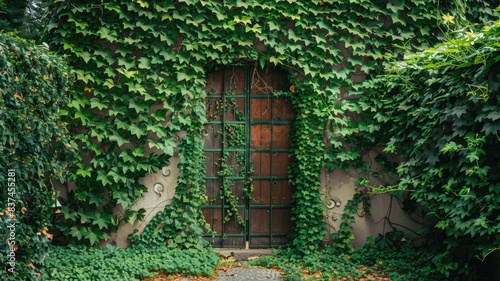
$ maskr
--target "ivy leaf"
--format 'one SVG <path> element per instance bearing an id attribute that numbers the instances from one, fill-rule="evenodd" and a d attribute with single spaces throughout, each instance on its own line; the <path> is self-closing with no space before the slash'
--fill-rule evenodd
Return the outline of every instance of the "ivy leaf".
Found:
<path id="1" fill-rule="evenodd" d="M 146 133 L 146 132 L 140 128 L 135 124 L 131 124 L 128 129 L 131 133 L 132 134 L 136 136 L 137 138 L 138 139 L 147 134 Z"/>
<path id="2" fill-rule="evenodd" d="M 83 177 L 89 177 L 91 176 L 92 168 L 87 166 L 84 164 L 79 163 L 77 166 L 78 166 L 78 170 L 76 172 L 77 175 L 81 175 Z"/>
<path id="3" fill-rule="evenodd" d="M 121 205 L 124 209 L 125 209 L 131 206 L 132 204 L 132 202 L 126 193 L 118 192 L 114 192 L 113 194 L 113 198 L 117 200 L 117 204 Z"/>
<path id="4" fill-rule="evenodd" d="M 93 245 L 99 241 L 99 239 L 97 235 L 92 231 L 89 231 L 85 237 L 85 238 L 89 240 L 90 244 Z"/>
<path id="5" fill-rule="evenodd" d="M 112 183 L 112 182 L 111 178 L 107 175 L 106 171 L 101 169 L 102 170 L 98 170 L 97 176 L 97 180 L 100 181 L 103 186 L 111 185 Z"/>
<path id="6" fill-rule="evenodd" d="M 281 56 L 277 57 L 273 56 L 271 56 L 269 60 L 269 61 L 275 65 L 281 64 L 281 63 L 283 59 L 283 57 Z"/>
<path id="7" fill-rule="evenodd" d="M 109 221 L 108 221 L 101 217 L 102 216 L 98 213 L 92 223 L 95 225 L 96 225 L 102 230 L 103 228 L 107 228 Z"/>
<path id="8" fill-rule="evenodd" d="M 117 146 L 122 146 L 124 144 L 129 142 L 129 140 L 127 140 L 121 136 L 121 135 L 116 132 L 113 132 L 113 134 L 109 136 L 109 140 L 112 141 L 116 142 L 119 145 Z"/>
<path id="9" fill-rule="evenodd" d="M 259 60 L 259 64 L 262 70 L 263 68 L 264 70 L 265 64 L 265 59 L 263 57 L 259 57 L 259 58 L 258 62 Z"/>
<path id="10" fill-rule="evenodd" d="M 75 237 L 79 240 L 80 240 L 84 237 L 83 236 L 79 229 L 77 228 L 79 227 L 74 226 L 70 228 L 70 230 L 69 234 L 74 237 Z"/>
<path id="11" fill-rule="evenodd" d="M 234 22 L 238 23 L 242 23 L 244 25 L 251 24 L 251 21 L 252 17 L 248 16 L 237 16 L 234 18 Z"/>
<path id="12" fill-rule="evenodd" d="M 441 149 L 441 152 L 446 153 L 444 154 L 457 151 L 464 148 L 463 147 L 461 144 L 457 144 L 456 142 L 452 141 L 448 143 Z"/>
<path id="13" fill-rule="evenodd" d="M 150 59 L 143 57 L 139 59 L 139 63 L 138 68 L 143 69 L 150 69 L 151 62 Z"/>
<path id="14" fill-rule="evenodd" d="M 496 134 L 500 129 L 500 122 L 494 123 L 487 122 L 483 127 L 481 131 L 485 133 L 485 135 Z"/>
<path id="15" fill-rule="evenodd" d="M 261 26 L 258 24 L 256 24 L 251 27 L 247 26 L 245 28 L 245 32 L 252 32 L 258 34 L 260 34 L 262 31 Z"/>
<path id="16" fill-rule="evenodd" d="M 493 111 L 489 113 L 485 118 L 494 121 L 498 119 L 500 119 L 500 112 L 498 111 Z"/>
<path id="17" fill-rule="evenodd" d="M 90 100 L 90 104 L 92 108 L 99 108 L 97 109 L 101 110 L 105 108 L 107 108 L 107 105 L 100 102 L 101 100 L 98 99 L 94 97 Z"/>

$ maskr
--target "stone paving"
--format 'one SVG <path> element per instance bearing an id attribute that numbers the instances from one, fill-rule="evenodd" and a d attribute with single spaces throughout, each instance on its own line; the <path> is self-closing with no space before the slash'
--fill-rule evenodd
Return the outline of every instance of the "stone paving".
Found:
<path id="1" fill-rule="evenodd" d="M 251 267 L 247 268 L 242 267 L 233 268 L 229 269 L 225 272 L 223 271 L 219 271 L 219 277 L 213 281 L 256 281 L 273 280 L 271 281 L 279 280 L 283 280 L 280 273 L 278 271 L 270 269 L 262 268 Z"/>
<path id="2" fill-rule="evenodd" d="M 217 279 L 213 279 L 212 281 L 282 281 L 283 279 L 280 273 L 276 270 L 263 268 L 251 267 L 234 267 L 236 268 L 231 268 L 225 271 L 219 270 Z M 179 281 L 192 281 L 188 278 L 184 278 Z"/>
<path id="3" fill-rule="evenodd" d="M 226 270 L 218 270 L 218 278 L 211 280 L 214 281 L 280 281 L 284 280 L 279 271 L 265 268 L 241 266 L 237 266 Z M 246 260 L 257 259 L 261 256 L 271 254 L 271 249 L 256 249 L 252 250 L 236 249 L 216 249 L 222 259 L 229 261 L 239 261 L 238 264 L 242 265 L 246 264 Z M 192 281 L 190 278 L 184 278 L 179 281 Z"/>

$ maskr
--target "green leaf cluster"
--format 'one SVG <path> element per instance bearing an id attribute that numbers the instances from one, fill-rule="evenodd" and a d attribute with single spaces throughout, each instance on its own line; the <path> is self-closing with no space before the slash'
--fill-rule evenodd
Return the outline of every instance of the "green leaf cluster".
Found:
<path id="1" fill-rule="evenodd" d="M 500 37 L 500 23 L 496 21 L 486 23 L 482 30 L 462 32 L 455 38 L 416 54 L 407 56 L 406 60 L 392 64 L 387 74 L 376 80 L 373 93 L 361 99 L 372 107 L 374 116 L 366 117 L 381 129 L 374 134 L 386 152 L 398 153 L 404 160 L 390 170 L 401 178 L 386 190 L 396 189 L 410 191 L 411 197 L 427 209 L 428 215 L 435 220 L 434 228 L 444 233 L 440 255 L 434 259 L 436 264 L 447 278 L 452 274 L 468 274 L 468 268 L 460 265 L 468 264 L 476 257 L 483 258 L 493 251 L 500 249 L 500 200 L 499 174 L 494 172 L 500 168 L 499 137 L 500 83 L 499 72 L 500 51 L 498 41 Z"/>
<path id="2" fill-rule="evenodd" d="M 258 260 L 249 262 L 250 265 L 264 266 L 271 268 L 280 268 L 284 273 L 284 280 L 294 281 L 299 280 L 380 280 L 385 278 L 396 281 L 411 280 L 445 280 L 444 276 L 437 271 L 430 260 L 433 253 L 425 249 L 414 247 L 410 241 L 406 239 L 403 232 L 393 231 L 384 236 L 374 238 L 370 237 L 365 246 L 351 249 L 349 253 L 341 252 L 337 247 L 329 247 L 305 256 L 297 257 L 291 249 L 275 250 L 271 256 L 262 257 Z M 381 241 L 391 241 L 391 246 L 380 248 Z"/>
<path id="3" fill-rule="evenodd" d="M 122 249 L 109 245 L 104 248 L 88 248 L 80 246 L 60 247 L 52 247 L 47 256 L 45 263 L 45 268 L 41 276 L 42 280 L 76 280 L 87 281 L 103 280 L 141 280 L 148 277 L 153 277 L 157 273 L 169 274 L 180 273 L 199 276 L 212 276 L 216 265 L 219 259 L 218 255 L 210 249 L 196 250 L 171 250 L 164 246 L 151 249 L 140 247 L 133 247 Z"/>
<path id="4" fill-rule="evenodd" d="M 63 181 L 68 171 L 68 163 L 72 155 L 68 148 L 71 143 L 70 135 L 60 115 L 69 100 L 68 93 L 72 83 L 72 76 L 66 63 L 60 58 L 49 52 L 42 46 L 38 46 L 9 34 L 0 34 L 0 180 L 2 187 L 0 194 L 0 235 L 2 242 L 0 249 L 1 272 L 2 280 L 35 280 L 35 274 L 43 263 L 44 253 L 49 243 L 47 228 L 51 226 L 51 213 L 56 197 L 51 179 Z M 11 252 L 11 248 L 15 249 L 15 267 L 13 271 L 8 271 L 13 267 L 6 262 L 12 261 L 8 256 Z M 31 263 L 35 268 L 28 267 Z M 13 240 L 5 240 L 9 238 L 16 238 Z M 14 224 L 15 228 L 9 227 Z"/>

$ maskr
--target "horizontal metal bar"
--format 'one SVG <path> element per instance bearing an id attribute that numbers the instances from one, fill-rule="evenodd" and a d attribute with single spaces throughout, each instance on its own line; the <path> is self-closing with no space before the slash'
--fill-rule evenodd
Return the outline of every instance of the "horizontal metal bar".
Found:
<path id="1" fill-rule="evenodd" d="M 283 148 L 271 148 L 273 149 L 267 148 L 251 148 L 250 151 L 253 152 L 286 152 L 291 152 L 291 149 Z"/>
<path id="2" fill-rule="evenodd" d="M 290 149 L 282 148 L 275 148 L 271 149 L 267 148 L 251 148 L 250 151 L 253 152 L 267 152 L 272 153 L 270 152 L 281 153 L 288 153 L 292 151 Z M 206 152 L 221 152 L 221 153 L 225 151 L 230 152 L 243 152 L 247 150 L 243 149 L 233 149 L 223 148 L 225 149 L 219 148 L 204 148 L 203 151 Z"/>
<path id="3" fill-rule="evenodd" d="M 294 206 L 290 204 L 280 205 L 267 205 L 269 204 L 264 205 L 260 205 L 250 204 L 250 209 L 284 209 L 291 208 Z M 202 205 L 202 208 L 207 209 L 218 209 L 231 207 L 228 205 Z M 245 205 L 237 205 L 236 208 L 240 209 L 244 209 L 245 207 Z"/>
<path id="4" fill-rule="evenodd" d="M 257 245 L 250 245 L 250 249 L 260 249 L 277 248 L 281 248 L 286 246 L 286 244 L 278 244 L 264 245 L 261 244 Z"/>
<path id="5" fill-rule="evenodd" d="M 245 123 L 245 121 L 231 121 L 225 120 L 223 121 L 210 121 L 206 123 L 208 124 L 217 125 L 221 125 L 222 123 L 227 124 L 237 124 L 244 125 Z"/>
<path id="6" fill-rule="evenodd" d="M 237 149 L 223 148 L 225 149 L 219 148 L 204 148 L 203 151 L 206 152 L 244 152 L 247 150 L 243 149 Z"/>
<path id="7" fill-rule="evenodd" d="M 250 207 L 250 209 L 286 209 L 291 208 L 294 206 L 292 205 L 259 205 L 251 204 Z"/>
<path id="8" fill-rule="evenodd" d="M 250 177 L 254 180 L 288 180 L 289 178 L 289 176 L 252 176 Z"/>
<path id="9" fill-rule="evenodd" d="M 245 234 L 220 234 L 214 233 L 216 234 L 212 235 L 205 234 L 204 237 L 224 237 L 222 236 L 231 237 L 245 237 Z"/>
<path id="10" fill-rule="evenodd" d="M 254 99 L 270 98 L 280 98 L 276 96 L 275 97 L 272 93 L 270 94 L 256 94 L 250 93 L 250 98 L 252 99 L 256 98 Z"/>
<path id="11" fill-rule="evenodd" d="M 270 232 L 268 232 L 264 234 L 258 233 L 250 233 L 250 238 L 253 237 L 266 237 L 270 238 L 271 236 L 269 233 Z M 272 238 L 273 237 L 285 237 L 290 235 L 290 233 L 287 233 L 282 232 L 278 233 L 272 233 Z"/>
<path id="12" fill-rule="evenodd" d="M 246 178 L 243 176 L 224 176 L 225 179 L 243 180 Z M 209 180 L 219 180 L 222 178 L 218 176 L 205 176 L 204 179 Z"/>
<path id="13" fill-rule="evenodd" d="M 204 237 L 224 237 L 222 236 L 231 237 L 243 237 L 246 235 L 244 234 L 223 234 L 215 233 L 212 235 L 205 234 Z M 266 237 L 270 238 L 269 232 L 264 233 L 266 234 L 260 233 L 250 233 L 250 237 Z M 279 232 L 277 233 L 272 233 L 272 237 L 285 237 L 290 235 L 290 233 Z"/>
<path id="14" fill-rule="evenodd" d="M 231 206 L 227 205 L 202 205 L 201 209 L 202 208 L 207 209 L 218 209 L 224 207 L 224 208 L 228 208 Z M 245 205 L 236 205 L 238 206 L 236 208 L 240 209 L 244 209 L 245 207 Z"/>
<path id="15" fill-rule="evenodd" d="M 250 122 L 250 125 L 290 125 L 294 123 L 290 121 L 274 120 L 256 120 Z M 213 120 L 212 122 L 214 122 Z"/>
<path id="16" fill-rule="evenodd" d="M 207 95 L 206 98 L 246 98 L 246 95 Z"/>

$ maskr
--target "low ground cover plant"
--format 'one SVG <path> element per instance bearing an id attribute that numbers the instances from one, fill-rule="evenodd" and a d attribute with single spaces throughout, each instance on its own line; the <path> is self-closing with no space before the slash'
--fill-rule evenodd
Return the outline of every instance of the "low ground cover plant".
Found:
<path id="1" fill-rule="evenodd" d="M 432 253 L 423 248 L 414 247 L 411 242 L 403 236 L 393 235 L 386 235 L 375 238 L 369 238 L 365 246 L 352 249 L 350 252 L 342 251 L 335 247 L 327 247 L 314 254 L 303 257 L 295 256 L 291 250 L 277 250 L 271 255 L 249 263 L 252 265 L 276 268 L 282 271 L 287 281 L 308 280 L 390 280 L 394 281 L 411 280 L 445 280 L 446 278 L 439 273 L 432 264 Z M 393 240 L 393 237 L 398 237 L 398 240 Z"/>
<path id="2" fill-rule="evenodd" d="M 188 250 L 170 249 L 163 247 L 150 248 L 139 246 L 132 246 L 126 249 L 122 249 L 108 244 L 105 248 L 89 248 L 82 246 L 54 247 L 48 252 L 45 262 L 45 269 L 41 276 L 42 280 L 59 281 L 57 280 L 102 281 L 126 280 L 131 281 L 155 276 L 158 273 L 168 274 L 181 273 L 190 276 L 212 276 L 219 259 L 218 255 L 209 248 L 201 250 Z"/>

